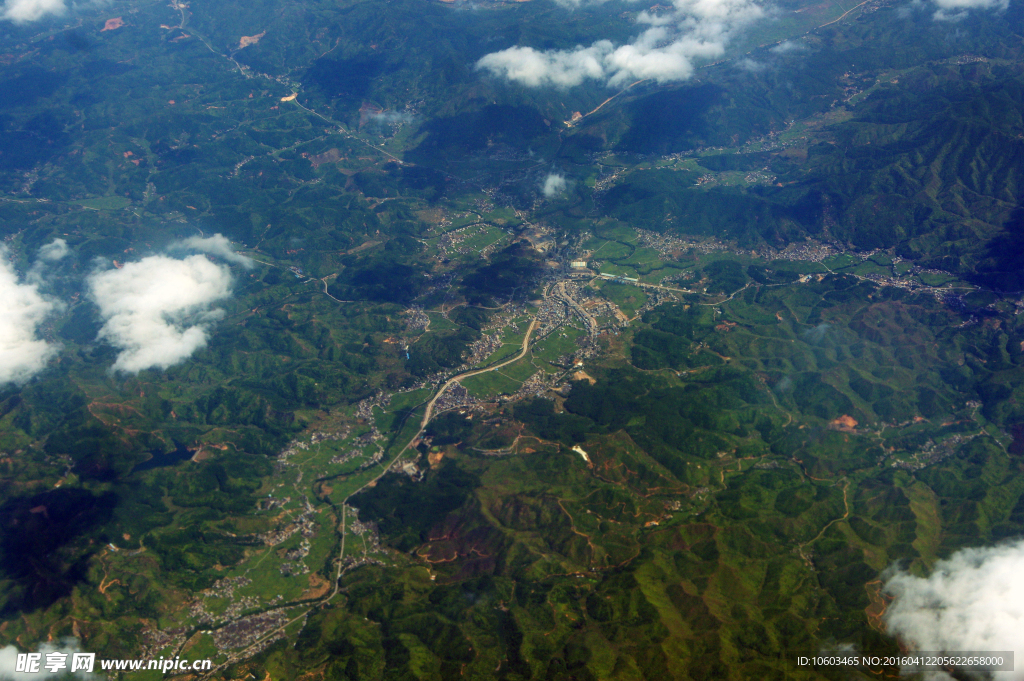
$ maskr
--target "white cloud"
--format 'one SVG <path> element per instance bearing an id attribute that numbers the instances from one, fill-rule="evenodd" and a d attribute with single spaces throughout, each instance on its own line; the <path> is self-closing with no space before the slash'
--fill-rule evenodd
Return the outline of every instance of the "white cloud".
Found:
<path id="1" fill-rule="evenodd" d="M 783 54 L 806 51 L 808 49 L 805 44 L 789 40 L 785 40 L 771 48 L 770 51 L 777 54 Z"/>
<path id="2" fill-rule="evenodd" d="M 1006 10 L 1009 5 L 1009 0 L 932 0 L 939 8 L 933 15 L 936 20 L 956 21 L 965 17 L 968 10 L 994 10 L 999 11 Z"/>
<path id="3" fill-rule="evenodd" d="M 545 197 L 551 198 L 564 192 L 567 186 L 567 182 L 565 177 L 559 174 L 552 173 L 547 175 L 544 181 L 542 190 Z"/>
<path id="4" fill-rule="evenodd" d="M 565 88 L 578 85 L 587 79 L 599 79 L 605 77 L 604 61 L 613 49 L 611 41 L 600 41 L 588 48 L 578 46 L 574 50 L 541 52 L 529 47 L 512 47 L 502 51 L 486 55 L 478 61 L 477 67 L 489 71 L 493 74 L 531 87 L 552 86 Z"/>
<path id="5" fill-rule="evenodd" d="M 409 124 L 415 120 L 415 116 L 411 113 L 391 110 L 392 111 L 370 111 L 365 116 L 365 121 L 373 125 L 384 126 L 388 126 Z"/>
<path id="6" fill-rule="evenodd" d="M 593 6 L 596 5 L 603 5 L 610 0 L 555 0 L 556 4 L 568 9 L 577 9 L 585 5 Z"/>
<path id="7" fill-rule="evenodd" d="M 610 86 L 623 86 L 631 80 L 650 79 L 662 83 L 689 79 L 693 74 L 695 60 L 709 60 L 721 56 L 732 36 L 765 15 L 764 9 L 750 0 L 673 0 L 674 10 L 667 14 L 639 13 L 637 22 L 650 26 L 630 43 L 616 47 L 610 40 L 600 40 L 589 46 L 578 46 L 572 50 L 539 51 L 529 47 L 517 46 L 486 55 L 478 61 L 477 67 L 494 75 L 531 87 L 552 86 L 562 88 L 576 86 L 587 80 L 603 80 Z"/>
<path id="8" fill-rule="evenodd" d="M 192 255 L 180 260 L 160 255 L 147 257 L 137 262 L 125 264 L 123 268 L 94 273 L 88 279 L 91 297 L 97 303 L 105 323 L 98 335 L 122 350 L 113 366 L 114 370 L 136 373 L 147 368 L 166 368 L 182 361 L 207 344 L 207 324 L 223 316 L 223 310 L 211 309 L 212 303 L 230 296 L 232 279 L 228 268 L 214 263 L 204 256 Z"/>
<path id="9" fill-rule="evenodd" d="M 62 239 L 56 238 L 51 243 L 47 244 L 40 248 L 38 255 L 40 259 L 51 262 L 59 260 L 67 256 L 70 251 L 66 241 Z"/>
<path id="10" fill-rule="evenodd" d="M 767 64 L 749 58 L 745 58 L 738 61 L 737 66 L 741 69 L 753 73 L 758 73 L 763 71 L 768 68 Z"/>
<path id="11" fill-rule="evenodd" d="M 887 581 L 886 590 L 895 597 L 884 616 L 888 631 L 915 649 L 921 651 L 1015 651 L 1017 673 L 995 673 L 996 678 L 1024 679 L 1024 622 L 1024 539 L 988 548 L 964 549 L 937 563 L 931 575 L 925 579 L 900 571 Z"/>
<path id="12" fill-rule="evenodd" d="M 6 259 L 6 249 L 0 248 L 0 384 L 11 382 L 23 383 L 43 369 L 51 356 L 57 352 L 57 347 L 38 338 L 36 332 L 38 325 L 60 306 L 55 302 L 39 293 L 37 285 L 20 283 L 12 265 Z"/>
<path id="13" fill-rule="evenodd" d="M 934 0 L 932 1 L 942 9 L 948 10 L 971 9 L 989 9 L 1004 10 L 1008 8 L 1009 4 L 1009 0 Z"/>
<path id="14" fill-rule="evenodd" d="M 77 639 L 73 638 L 66 638 L 58 644 L 47 642 L 41 643 L 37 651 L 42 654 L 38 672 L 33 672 L 16 671 L 17 657 L 20 651 L 15 645 L 9 645 L 0 649 L 0 681 L 37 681 L 59 677 L 65 678 L 68 674 L 72 665 L 72 654 L 82 652 Z M 61 653 L 67 655 L 64 660 L 67 669 L 57 672 L 46 671 L 45 665 L 47 660 L 46 655 L 52 653 Z M 98 678 L 93 674 L 77 671 L 72 677 L 79 679 L 93 679 Z"/>
<path id="15" fill-rule="evenodd" d="M 898 13 L 901 18 L 905 18 L 919 10 L 927 10 L 931 7 L 938 7 L 933 14 L 933 18 L 938 21 L 958 21 L 965 18 L 970 10 L 981 10 L 1004 11 L 1009 7 L 1009 0 L 931 0 L 931 4 L 924 0 L 911 0 L 907 4 L 900 7 Z"/>
<path id="16" fill-rule="evenodd" d="M 36 260 L 32 267 L 26 275 L 25 279 L 29 283 L 44 286 L 46 282 L 43 275 L 48 265 L 54 263 L 67 256 L 71 252 L 66 241 L 58 238 L 50 243 L 43 246 L 39 249 Z"/>
<path id="17" fill-rule="evenodd" d="M 6 0 L 0 17 L 19 23 L 34 21 L 38 20 L 48 15 L 63 15 L 67 10 L 64 0 Z"/>
<path id="18" fill-rule="evenodd" d="M 219 233 L 207 238 L 193 237 L 176 242 L 170 246 L 168 250 L 189 250 L 202 252 L 217 256 L 229 262 L 243 266 L 247 269 L 252 268 L 255 264 L 253 260 L 234 251 L 229 240 Z"/>

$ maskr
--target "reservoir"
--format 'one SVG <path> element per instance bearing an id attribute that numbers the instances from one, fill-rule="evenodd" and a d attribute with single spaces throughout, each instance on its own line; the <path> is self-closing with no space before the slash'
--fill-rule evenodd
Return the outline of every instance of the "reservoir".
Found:
<path id="1" fill-rule="evenodd" d="M 155 449 L 151 451 L 151 457 L 133 467 L 131 473 L 141 472 L 158 468 L 172 466 L 183 461 L 190 460 L 194 453 L 183 445 L 176 442 L 176 449 L 169 452 L 164 452 Z"/>

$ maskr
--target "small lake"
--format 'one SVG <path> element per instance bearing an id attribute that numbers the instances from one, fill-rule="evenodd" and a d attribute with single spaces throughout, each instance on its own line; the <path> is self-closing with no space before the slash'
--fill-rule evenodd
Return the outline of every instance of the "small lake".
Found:
<path id="1" fill-rule="evenodd" d="M 179 443 L 175 443 L 177 448 L 169 452 L 163 452 L 159 450 L 151 450 L 151 458 L 134 466 L 131 473 L 135 473 L 165 467 L 172 466 L 190 459 L 195 453 Z"/>

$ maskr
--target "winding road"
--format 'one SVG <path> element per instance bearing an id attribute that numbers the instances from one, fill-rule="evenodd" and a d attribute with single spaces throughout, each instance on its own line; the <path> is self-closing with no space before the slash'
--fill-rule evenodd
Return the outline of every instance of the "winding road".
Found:
<path id="1" fill-rule="evenodd" d="M 496 370 L 517 361 L 525 356 L 529 348 L 529 340 L 538 322 L 534 318 L 528 328 L 522 344 L 521 351 L 516 355 L 496 365 L 459 374 L 449 379 L 430 401 L 427 405 L 419 430 L 412 440 L 415 441 L 431 419 L 436 401 L 447 391 L 450 386 L 466 378 Z M 403 450 L 408 448 L 409 444 Z"/>

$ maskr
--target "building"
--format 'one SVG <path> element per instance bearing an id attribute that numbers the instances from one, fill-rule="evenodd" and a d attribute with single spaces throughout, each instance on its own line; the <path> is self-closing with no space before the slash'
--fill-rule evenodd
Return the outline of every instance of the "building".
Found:
<path id="1" fill-rule="evenodd" d="M 638 278 L 627 277 L 622 275 L 616 275 L 604 273 L 600 273 L 600 277 L 608 280 L 625 282 L 634 283 L 634 284 L 639 282 Z"/>

